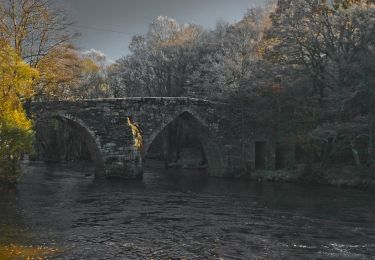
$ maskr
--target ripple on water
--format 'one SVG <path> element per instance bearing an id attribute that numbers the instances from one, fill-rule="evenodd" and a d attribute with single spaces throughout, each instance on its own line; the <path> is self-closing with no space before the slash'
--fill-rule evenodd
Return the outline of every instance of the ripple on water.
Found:
<path id="1" fill-rule="evenodd" d="M 160 170 L 148 170 L 143 181 L 113 181 L 88 179 L 84 170 L 44 166 L 39 164 L 35 167 L 31 165 L 26 168 L 26 172 L 16 192 L 12 194 L 0 194 L 0 257 L 4 259 L 5 251 L 25 249 L 24 253 L 35 254 L 35 258 L 52 256 L 57 259 L 209 259 L 279 259 L 329 258 L 338 259 L 367 259 L 375 256 L 375 245 L 370 241 L 375 241 L 375 197 L 373 191 L 271 183 L 252 183 L 247 181 L 211 179 L 197 173 L 190 176 L 186 170 L 181 176 L 179 171 L 166 173 Z M 22 246 L 13 248 L 9 245 L 29 245 L 42 244 L 44 248 Z M 19 232 L 6 232 L 6 228 L 23 227 Z M 21 231 L 26 230 L 31 233 L 26 238 Z"/>
<path id="2" fill-rule="evenodd" d="M 46 259 L 59 254 L 62 252 L 60 249 L 48 247 L 46 246 L 24 246 L 12 244 L 8 245 L 0 245 L 0 258 L 1 260 L 5 260 L 30 259 L 30 260 L 35 259 Z"/>

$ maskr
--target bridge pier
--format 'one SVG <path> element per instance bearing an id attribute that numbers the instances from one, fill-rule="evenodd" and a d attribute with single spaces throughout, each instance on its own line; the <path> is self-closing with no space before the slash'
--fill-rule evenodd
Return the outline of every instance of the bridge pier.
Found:
<path id="1" fill-rule="evenodd" d="M 105 177 L 110 178 L 114 178 L 135 179 L 141 179 L 143 175 L 143 167 L 138 163 L 134 161 L 118 162 L 113 162 L 112 160 L 112 163 L 106 163 L 104 167 L 105 167 L 104 172 L 105 170 Z"/>
<path id="2" fill-rule="evenodd" d="M 143 175 L 143 167 L 141 154 L 132 146 L 118 149 L 112 146 L 110 149 L 106 149 L 103 154 L 104 160 L 104 176 L 109 178 L 113 178 L 136 179 L 141 179 Z"/>

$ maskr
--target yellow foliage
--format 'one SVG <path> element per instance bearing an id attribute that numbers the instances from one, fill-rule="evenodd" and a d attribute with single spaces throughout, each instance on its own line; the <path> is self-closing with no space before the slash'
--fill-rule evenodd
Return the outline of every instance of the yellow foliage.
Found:
<path id="1" fill-rule="evenodd" d="M 190 43 L 196 40 L 198 36 L 199 32 L 197 28 L 189 26 L 189 27 L 184 28 L 173 36 L 173 37 L 168 38 L 162 42 L 161 41 L 161 46 L 164 47 L 177 46 L 181 46 L 185 44 Z"/>
<path id="2" fill-rule="evenodd" d="M 128 116 L 127 120 L 130 127 L 132 131 L 132 133 L 134 140 L 134 146 L 137 150 L 141 151 L 143 146 L 143 139 L 141 131 L 136 123 L 133 123 L 131 119 Z"/>
<path id="3" fill-rule="evenodd" d="M 91 58 L 82 56 L 75 48 L 69 45 L 56 47 L 52 50 L 39 62 L 37 67 L 40 72 L 40 80 L 36 82 L 37 93 L 44 96 L 44 99 L 53 100 L 62 100 L 66 99 L 71 100 L 86 98 L 95 90 L 104 92 L 108 91 L 108 85 L 98 80 L 102 72 L 101 66 Z"/>
<path id="4" fill-rule="evenodd" d="M 16 173 L 18 159 L 21 153 L 31 151 L 33 134 L 31 121 L 27 117 L 23 108 L 22 101 L 26 99 L 30 99 L 34 94 L 33 84 L 34 80 L 38 78 L 38 74 L 37 70 L 33 69 L 18 57 L 14 50 L 4 41 L 0 40 L 0 129 L 0 180 L 4 180 L 8 181 Z"/>
<path id="5" fill-rule="evenodd" d="M 99 72 L 100 68 L 100 66 L 91 59 L 89 58 L 83 58 L 81 62 L 82 71 L 87 74 L 94 73 L 95 73 Z"/>
<path id="6" fill-rule="evenodd" d="M 263 58 L 265 58 L 269 51 L 272 50 L 273 50 L 274 47 L 278 45 L 282 42 L 281 39 L 280 39 L 276 37 L 270 37 L 272 38 L 267 38 L 263 39 L 259 47 L 258 52 L 259 56 Z M 271 57 L 267 56 L 267 60 L 271 62 L 275 62 L 281 58 L 282 58 L 282 55 L 275 55 Z"/>
<path id="7" fill-rule="evenodd" d="M 68 45 L 58 46 L 53 49 L 45 56 L 39 62 L 37 67 L 40 72 L 40 80 L 36 82 L 38 89 L 39 94 L 43 94 L 50 98 L 55 98 L 59 99 L 63 95 L 59 87 L 62 85 L 75 85 L 79 83 L 79 74 L 81 70 L 80 58 L 77 52 L 73 47 Z"/>
<path id="8" fill-rule="evenodd" d="M 30 68 L 16 53 L 7 43 L 6 41 L 0 39 L 0 101 L 3 103 L 4 99 L 11 100 L 15 98 L 19 98 L 22 100 L 31 98 L 34 94 L 34 90 L 32 84 L 34 80 L 38 78 L 38 74 L 37 70 Z"/>

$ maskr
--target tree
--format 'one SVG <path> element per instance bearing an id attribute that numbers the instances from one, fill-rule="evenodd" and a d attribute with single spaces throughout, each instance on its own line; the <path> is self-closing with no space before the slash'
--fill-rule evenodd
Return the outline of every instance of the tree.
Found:
<path id="1" fill-rule="evenodd" d="M 111 97 L 116 98 L 127 96 L 124 92 L 124 88 L 122 86 L 122 80 L 120 72 L 120 65 L 117 63 L 113 63 L 108 66 L 106 70 L 107 70 L 107 80 Z"/>
<path id="2" fill-rule="evenodd" d="M 181 25 L 173 19 L 166 17 L 159 16 L 150 24 L 148 33 L 142 36 L 134 36 L 129 47 L 132 54 L 122 58 L 117 62 L 116 69 L 111 74 L 116 80 L 108 80 L 112 82 L 121 83 L 124 89 L 123 94 L 130 96 L 184 96 L 214 98 L 228 96 L 241 88 L 245 89 L 251 82 L 255 81 L 259 60 L 258 49 L 265 29 L 269 23 L 269 8 L 255 8 L 249 10 L 246 16 L 239 22 L 235 24 L 219 23 L 214 31 L 206 31 L 195 25 Z"/>
<path id="3" fill-rule="evenodd" d="M 283 95 L 289 102 L 283 102 L 282 111 L 290 104 L 298 113 L 296 118 L 287 120 L 290 125 L 294 122 L 298 123 L 298 118 L 302 120 L 305 126 L 302 134 L 306 143 L 313 139 L 325 140 L 321 143 L 324 151 L 329 150 L 335 151 L 340 150 L 334 140 L 328 140 L 327 131 L 322 131 L 318 128 L 311 134 L 312 129 L 327 123 L 326 129 L 333 129 L 332 125 L 328 124 L 334 122 L 335 133 L 334 138 L 343 137 L 350 148 L 357 164 L 358 160 L 356 144 L 359 135 L 362 141 L 366 140 L 369 162 L 374 161 L 373 149 L 374 145 L 374 93 L 373 86 L 375 78 L 374 68 L 375 6 L 369 1 L 318 1 L 310 0 L 306 1 L 297 0 L 293 1 L 280 1 L 282 4 L 272 16 L 273 23 L 265 38 L 264 59 L 270 63 L 281 79 Z M 357 133 L 349 134 L 355 128 Z M 367 120 L 367 127 L 362 125 Z"/>
<path id="4" fill-rule="evenodd" d="M 93 49 L 88 51 L 80 52 L 70 45 L 61 45 L 63 46 L 57 47 L 42 59 L 38 67 L 42 71 L 44 72 L 38 82 L 48 91 L 43 91 L 45 98 L 51 100 L 71 100 L 82 99 L 103 98 L 108 97 L 111 95 L 108 83 L 106 56 L 99 51 Z"/>
<path id="5" fill-rule="evenodd" d="M 57 46 L 46 55 L 39 63 L 37 69 L 42 72 L 39 79 L 36 84 L 38 99 L 56 100 L 67 99 L 75 99 L 77 94 L 76 95 L 77 89 L 81 82 L 82 68 L 82 58 L 79 52 L 71 45 L 60 45 L 62 46 Z"/>
<path id="6" fill-rule="evenodd" d="M 234 24 L 222 23 L 218 23 L 215 30 L 204 33 L 198 40 L 198 45 L 196 54 L 199 58 L 198 64 L 189 80 L 192 86 L 198 94 L 211 98 L 227 98 L 234 95 L 241 96 L 246 92 L 254 92 L 254 87 L 260 84 L 259 80 L 261 68 L 259 51 L 265 29 L 269 26 L 269 14 L 272 9 L 270 6 L 263 8 L 255 8 L 249 9 L 242 20 Z"/>
<path id="7" fill-rule="evenodd" d="M 107 81 L 107 59 L 105 55 L 101 52 L 92 48 L 91 50 L 85 51 L 79 55 L 79 60 L 77 61 L 78 67 L 77 69 L 78 73 L 78 80 L 76 84 L 73 88 L 74 93 L 73 97 L 77 99 L 87 99 L 102 98 L 109 97 L 110 95 L 109 89 Z"/>
<path id="8" fill-rule="evenodd" d="M 32 142 L 33 136 L 32 123 L 26 116 L 22 102 L 27 99 L 31 98 L 34 94 L 33 83 L 38 77 L 38 72 L 25 63 L 16 53 L 14 49 L 8 45 L 6 41 L 0 39 L 0 181 L 11 182 L 15 181 L 19 172 L 18 166 L 18 162 L 22 153 L 29 152 L 32 150 Z"/>
<path id="9" fill-rule="evenodd" d="M 174 19 L 160 16 L 155 19 L 150 25 L 148 33 L 142 36 L 134 36 L 129 47 L 132 54 L 117 61 L 117 71 L 120 75 L 122 84 L 125 88 L 123 92 L 131 96 L 181 96 L 186 92 L 187 78 L 192 68 L 192 61 L 195 60 L 194 45 L 201 31 L 199 27 L 192 25 L 180 25 Z M 116 76 L 112 73 L 111 76 Z"/>
<path id="10" fill-rule="evenodd" d="M 71 35 L 68 29 L 69 23 L 64 9 L 57 7 L 53 1 L 45 0 L 1 0 L 0 16 L 2 17 L 0 25 L 0 30 L 3 38 L 7 39 L 11 44 L 18 55 L 33 67 L 37 67 L 40 60 L 56 47 L 66 43 L 71 39 Z"/>
<path id="11" fill-rule="evenodd" d="M 335 1 L 332 5 L 324 1 L 307 0 L 309 1 L 295 0 L 284 6 L 283 11 L 273 15 L 273 25 L 268 34 L 268 59 L 287 69 L 297 75 L 306 74 L 310 76 L 314 90 L 321 102 L 332 92 L 345 90 L 357 85 L 358 73 L 363 74 L 369 67 L 362 62 L 361 66 L 356 65 L 360 61 L 365 61 L 371 53 L 370 49 L 374 41 L 374 29 L 373 25 L 374 15 L 374 5 L 363 1 Z"/>
<path id="12" fill-rule="evenodd" d="M 33 68 L 39 68 L 40 74 L 40 82 L 35 81 L 36 89 L 36 95 L 44 98 L 53 97 L 58 94 L 53 92 L 56 90 L 56 85 L 49 84 L 53 81 L 56 82 L 62 82 L 67 79 L 71 79 L 66 77 L 62 73 L 52 74 L 50 69 L 44 72 L 44 69 L 50 67 L 45 64 L 53 65 L 56 68 L 61 65 L 61 71 L 65 70 L 66 64 L 66 59 L 61 59 L 60 51 L 69 52 L 68 44 L 73 35 L 69 30 L 70 23 L 64 9 L 56 5 L 55 1 L 45 0 L 0 0 L 0 34 L 2 38 L 6 39 L 20 57 Z M 55 73 L 60 70 L 54 70 Z M 63 61 L 63 63 L 58 62 Z"/>

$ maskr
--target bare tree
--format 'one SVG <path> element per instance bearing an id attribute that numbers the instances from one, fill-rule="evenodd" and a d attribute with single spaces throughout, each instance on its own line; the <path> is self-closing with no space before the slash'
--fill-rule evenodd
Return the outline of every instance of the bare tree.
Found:
<path id="1" fill-rule="evenodd" d="M 37 67 L 40 60 L 56 47 L 68 43 L 72 37 L 72 33 L 68 30 L 71 23 L 68 20 L 65 10 L 57 5 L 52 0 L 0 0 L 0 17 L 3 17 L 0 21 L 0 30 L 2 37 L 8 40 L 13 46 L 19 55 L 33 67 Z"/>
<path id="2" fill-rule="evenodd" d="M 70 44 L 70 40 L 75 36 L 69 29 L 70 22 L 68 18 L 65 10 L 52 0 L 0 0 L 0 36 L 11 44 L 19 56 L 33 68 L 37 68 L 40 72 L 40 78 L 35 83 L 36 98 L 41 98 L 46 99 L 52 98 L 57 99 L 59 94 L 58 84 L 66 83 L 75 79 L 64 75 L 63 71 L 70 70 L 74 70 L 74 55 L 72 55 L 74 47 Z"/>

